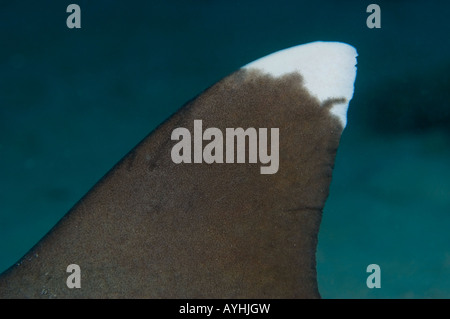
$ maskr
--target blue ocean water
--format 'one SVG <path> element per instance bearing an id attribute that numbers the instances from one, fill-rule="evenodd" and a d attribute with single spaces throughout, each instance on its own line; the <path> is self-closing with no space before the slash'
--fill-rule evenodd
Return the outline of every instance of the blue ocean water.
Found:
<path id="1" fill-rule="evenodd" d="M 449 91 L 450 51 L 448 17 L 450 6 L 446 1 L 377 1 L 381 9 L 381 29 L 368 29 L 366 7 L 374 1 L 267 1 L 249 2 L 227 1 L 57 1 L 19 1 L 0 4 L 0 273 L 19 259 L 124 155 L 147 134 L 188 100 L 210 85 L 248 62 L 272 52 L 298 44 L 319 40 L 347 42 L 357 48 L 359 55 L 355 94 L 350 106 L 348 121 L 337 156 L 330 193 L 324 212 L 319 239 L 317 266 L 320 292 L 323 298 L 450 298 L 450 292 L 450 119 Z M 382 285 L 378 290 L 366 287 L 367 264 L 380 264 Z M 74 2 L 81 7 L 81 29 L 66 28 L 67 6 Z"/>

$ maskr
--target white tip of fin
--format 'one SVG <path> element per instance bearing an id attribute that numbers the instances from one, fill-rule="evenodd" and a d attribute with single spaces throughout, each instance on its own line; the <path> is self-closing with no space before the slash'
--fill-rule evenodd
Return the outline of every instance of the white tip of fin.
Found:
<path id="1" fill-rule="evenodd" d="M 357 53 L 355 48 L 347 44 L 339 42 L 323 42 L 319 41 L 292 47 L 279 51 L 259 59 L 244 66 L 243 69 L 256 69 L 269 74 L 275 77 L 279 77 L 294 72 L 300 73 L 304 80 L 304 85 L 311 95 L 315 96 L 321 103 L 331 98 L 345 98 L 347 102 L 341 103 L 335 103 L 331 109 L 330 112 L 339 118 L 344 128 L 346 127 L 348 103 L 353 96 L 354 88 L 354 83 L 356 75 Z"/>

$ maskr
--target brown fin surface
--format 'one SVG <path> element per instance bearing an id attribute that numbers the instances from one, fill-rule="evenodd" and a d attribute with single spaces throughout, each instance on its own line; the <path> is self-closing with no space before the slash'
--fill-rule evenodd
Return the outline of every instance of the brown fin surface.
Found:
<path id="1" fill-rule="evenodd" d="M 134 148 L 73 207 L 51 231 L 16 264 L 0 276 L 0 297 L 7 298 L 313 298 L 320 297 L 316 280 L 315 255 L 322 210 L 328 194 L 336 151 L 343 128 L 342 123 L 303 86 L 301 74 L 294 72 L 277 78 L 258 71 L 241 69 L 222 80 L 188 103 Z M 260 174 L 261 163 L 173 163 L 170 152 L 176 141 L 170 140 L 174 128 L 184 127 L 193 132 L 194 120 L 202 120 L 203 129 L 214 127 L 225 133 L 228 128 L 279 128 L 279 170 L 274 174 Z M 69 289 L 65 282 L 70 274 L 66 270 L 69 264 L 78 264 L 81 270 L 81 288 Z"/>

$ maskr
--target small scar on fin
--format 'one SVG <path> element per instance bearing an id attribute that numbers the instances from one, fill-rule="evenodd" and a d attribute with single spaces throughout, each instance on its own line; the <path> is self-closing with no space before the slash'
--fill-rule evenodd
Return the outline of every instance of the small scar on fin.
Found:
<path id="1" fill-rule="evenodd" d="M 335 104 L 339 104 L 347 102 L 347 99 L 343 97 L 339 98 L 331 98 L 324 101 L 321 105 L 322 108 L 331 109 L 331 107 Z"/>

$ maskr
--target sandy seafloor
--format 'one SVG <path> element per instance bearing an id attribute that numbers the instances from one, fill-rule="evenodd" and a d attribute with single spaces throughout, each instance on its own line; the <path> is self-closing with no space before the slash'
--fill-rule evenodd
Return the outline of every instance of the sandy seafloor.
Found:
<path id="1" fill-rule="evenodd" d="M 342 41 L 356 46 L 359 54 L 354 98 L 350 104 L 348 123 L 339 148 L 329 197 L 324 211 L 317 254 L 317 266 L 320 292 L 323 298 L 450 298 L 450 86 L 449 3 L 444 1 L 378 1 L 382 14 L 382 29 L 368 29 L 366 8 L 372 1 L 267 1 L 249 2 L 225 1 L 57 1 L 19 1 L 0 3 L 0 273 L 18 260 L 124 155 L 146 135 L 187 101 L 212 84 L 248 62 L 280 49 L 317 40 Z M 71 3 L 79 4 L 82 11 L 82 29 L 70 31 L 65 25 L 67 5 Z M 368 290 L 366 266 L 373 263 L 380 265 L 382 288 Z"/>

